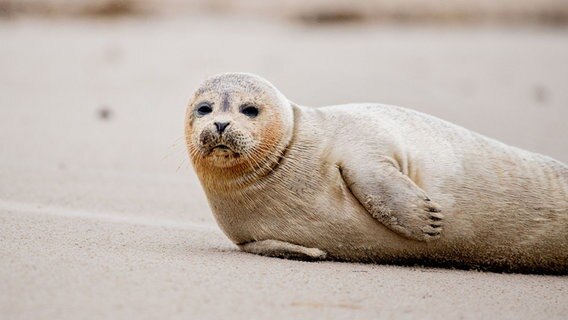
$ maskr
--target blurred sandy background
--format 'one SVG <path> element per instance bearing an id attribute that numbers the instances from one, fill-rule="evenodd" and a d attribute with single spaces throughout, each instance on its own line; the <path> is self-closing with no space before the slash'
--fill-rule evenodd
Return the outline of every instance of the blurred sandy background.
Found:
<path id="1" fill-rule="evenodd" d="M 475 319 L 482 318 L 563 319 L 568 313 L 568 279 L 564 277 L 501 274 L 425 268 L 337 263 L 306 263 L 259 257 L 238 252 L 217 228 L 185 154 L 183 139 L 183 117 L 190 92 L 208 75 L 230 71 L 256 72 L 271 81 L 294 102 L 307 105 L 324 105 L 351 102 L 380 102 L 410 107 L 456 123 L 502 141 L 568 162 L 568 3 L 564 1 L 461 0 L 451 1 L 247 1 L 138 1 L 0 0 L 0 319 L 199 318 L 388 318 Z"/>

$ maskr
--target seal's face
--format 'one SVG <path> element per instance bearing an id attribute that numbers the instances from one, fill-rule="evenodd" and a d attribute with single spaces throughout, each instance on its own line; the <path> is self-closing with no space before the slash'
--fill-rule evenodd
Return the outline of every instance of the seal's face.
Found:
<path id="1" fill-rule="evenodd" d="M 188 106 L 186 124 L 186 139 L 193 163 L 199 162 L 221 168 L 228 168 L 243 165 L 254 166 L 262 162 L 263 158 L 270 156 L 282 138 L 285 131 L 283 122 L 291 111 L 289 105 L 276 90 L 270 84 L 255 76 L 244 74 L 225 74 L 207 79 L 194 94 Z"/>

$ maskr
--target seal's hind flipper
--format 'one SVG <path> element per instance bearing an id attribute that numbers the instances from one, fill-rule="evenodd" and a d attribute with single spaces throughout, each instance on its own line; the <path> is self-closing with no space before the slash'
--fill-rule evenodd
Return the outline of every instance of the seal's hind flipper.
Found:
<path id="1" fill-rule="evenodd" d="M 246 252 L 262 255 L 266 256 L 300 260 L 322 260 L 326 258 L 327 253 L 317 248 L 309 248 L 287 242 L 276 240 L 263 240 L 261 241 L 254 241 L 238 245 L 240 249 Z"/>

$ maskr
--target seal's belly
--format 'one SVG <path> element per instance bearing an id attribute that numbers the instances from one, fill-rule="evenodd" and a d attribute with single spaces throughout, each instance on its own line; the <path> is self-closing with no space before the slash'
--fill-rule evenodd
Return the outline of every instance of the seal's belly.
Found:
<path id="1" fill-rule="evenodd" d="M 389 230 L 366 211 L 345 185 L 338 171 L 332 167 L 322 175 L 313 175 L 306 179 L 300 179 L 293 181 L 285 188 L 276 187 L 282 185 L 267 184 L 261 192 L 266 195 L 256 201 L 247 201 L 254 197 L 244 194 L 234 199 L 226 199 L 213 206 L 217 220 L 224 232 L 237 244 L 246 242 L 273 239 L 324 250 L 332 257 L 343 260 L 362 260 L 390 261 L 394 258 L 400 259 L 411 252 L 417 251 L 423 244 L 402 237 Z"/>

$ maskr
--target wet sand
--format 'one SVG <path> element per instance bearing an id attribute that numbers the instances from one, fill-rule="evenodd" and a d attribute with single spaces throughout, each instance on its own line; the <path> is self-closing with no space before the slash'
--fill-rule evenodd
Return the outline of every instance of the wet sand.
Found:
<path id="1" fill-rule="evenodd" d="M 266 258 L 238 252 L 215 225 L 200 187 L 186 159 L 183 140 L 183 117 L 190 92 L 208 75 L 228 71 L 248 71 L 267 77 L 297 104 L 316 105 L 374 101 L 410 107 L 456 123 L 502 141 L 568 162 L 568 29 L 531 28 L 391 26 L 376 24 L 311 27 L 304 25 L 239 18 L 190 16 L 182 19 L 48 20 L 21 19 L 0 21 L 0 257 L 0 315 L 6 319 L 188 318 L 344 318 L 466 318 L 563 319 L 568 313 L 568 278 L 562 277 L 328 262 L 312 263 Z"/>

